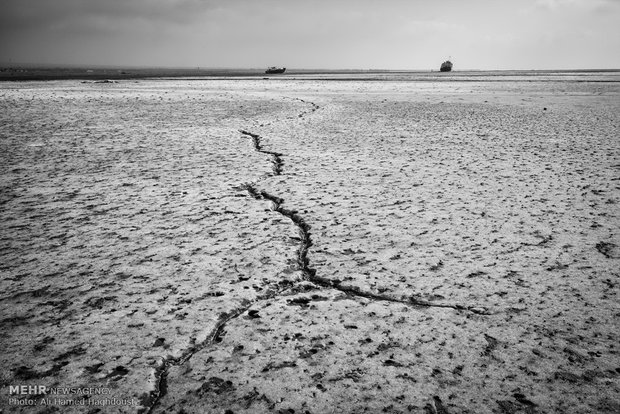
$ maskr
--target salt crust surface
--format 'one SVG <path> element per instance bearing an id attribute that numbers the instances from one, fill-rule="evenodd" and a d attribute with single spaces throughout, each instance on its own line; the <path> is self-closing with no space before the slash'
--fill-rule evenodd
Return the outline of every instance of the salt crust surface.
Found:
<path id="1" fill-rule="evenodd" d="M 0 200 L 1 316 L 2 409 L 23 410 L 7 404 L 8 384 L 112 388 L 116 398 L 136 398 L 142 405 L 107 407 L 104 412 L 267 412 L 339 412 L 560 413 L 617 412 L 620 408 L 618 340 L 620 105 L 618 84 L 493 82 L 360 82 L 237 80 L 183 81 L 154 80 L 100 85 L 69 81 L 0 84 Z M 309 225 L 308 267 L 334 287 L 313 284 L 299 267 L 300 229 L 267 200 L 250 197 L 246 184 L 277 197 Z M 281 154 L 282 173 L 275 175 L 270 152 Z M 263 153 L 240 130 L 259 135 Z M 23 412 L 51 412 L 40 406 Z M 62 407 L 63 412 L 86 410 Z"/>

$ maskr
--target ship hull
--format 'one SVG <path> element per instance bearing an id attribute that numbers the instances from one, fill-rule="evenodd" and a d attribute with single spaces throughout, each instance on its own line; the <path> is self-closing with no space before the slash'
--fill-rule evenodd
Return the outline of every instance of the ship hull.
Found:
<path id="1" fill-rule="evenodd" d="M 280 74 L 285 72 L 286 68 L 271 68 L 267 70 L 264 72 L 267 74 Z"/>
<path id="2" fill-rule="evenodd" d="M 440 71 L 443 72 L 450 72 L 452 69 L 453 64 L 449 61 L 447 61 L 441 64 Z"/>

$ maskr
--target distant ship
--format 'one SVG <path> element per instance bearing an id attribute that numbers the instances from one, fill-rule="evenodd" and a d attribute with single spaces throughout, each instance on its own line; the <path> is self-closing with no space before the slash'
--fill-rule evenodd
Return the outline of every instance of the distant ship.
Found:
<path id="1" fill-rule="evenodd" d="M 264 72 L 267 74 L 280 74 L 285 72 L 286 68 L 270 67 Z"/>
<path id="2" fill-rule="evenodd" d="M 450 72 L 452 69 L 453 65 L 451 61 L 449 59 L 441 64 L 440 71 L 443 72 Z"/>

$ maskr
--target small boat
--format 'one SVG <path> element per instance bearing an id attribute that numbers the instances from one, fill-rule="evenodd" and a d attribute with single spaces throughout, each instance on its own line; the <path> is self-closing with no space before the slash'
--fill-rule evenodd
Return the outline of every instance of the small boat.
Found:
<path id="1" fill-rule="evenodd" d="M 453 65 L 451 61 L 449 59 L 441 64 L 440 71 L 443 72 L 450 72 L 452 69 Z"/>
<path id="2" fill-rule="evenodd" d="M 267 74 L 280 74 L 285 72 L 286 68 L 270 67 L 264 72 Z"/>

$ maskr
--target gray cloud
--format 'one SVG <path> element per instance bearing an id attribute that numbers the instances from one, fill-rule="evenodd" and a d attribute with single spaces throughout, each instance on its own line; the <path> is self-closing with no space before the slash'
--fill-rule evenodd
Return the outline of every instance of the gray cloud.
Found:
<path id="1" fill-rule="evenodd" d="M 34 30 L 63 27 L 69 28 L 84 21 L 104 20 L 110 22 L 139 20 L 150 21 L 154 23 L 177 24 L 187 23 L 198 18 L 203 13 L 218 6 L 215 1 L 201 0 L 59 0 L 52 1 L 46 0 L 3 0 L 0 21 L 3 32 Z"/>
<path id="2" fill-rule="evenodd" d="M 460 68 L 620 67 L 620 59 L 615 52 L 620 46 L 616 27 L 620 14 L 620 0 L 522 0 L 518 1 L 474 0 L 383 0 L 183 0 L 0 0 L 0 61 L 47 62 L 75 64 L 229 66 L 253 67 L 277 64 L 293 67 L 422 69 L 434 67 L 450 54 Z"/>

